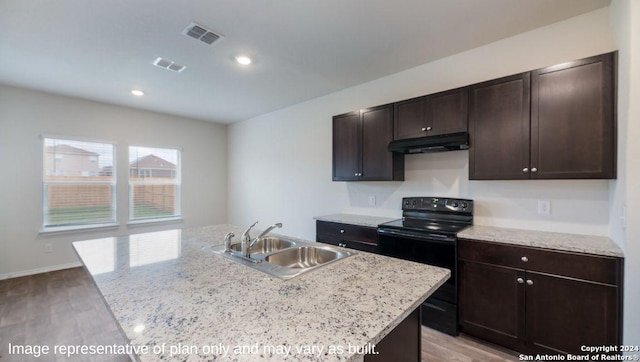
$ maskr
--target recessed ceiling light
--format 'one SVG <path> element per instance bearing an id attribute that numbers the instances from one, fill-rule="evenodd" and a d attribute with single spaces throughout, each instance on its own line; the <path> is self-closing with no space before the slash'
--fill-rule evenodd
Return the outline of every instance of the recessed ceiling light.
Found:
<path id="1" fill-rule="evenodd" d="M 242 65 L 248 65 L 252 63 L 252 59 L 247 56 L 241 55 L 242 56 L 238 56 L 235 58 L 238 63 Z"/>
<path id="2" fill-rule="evenodd" d="M 140 90 L 132 90 L 131 93 L 132 94 L 136 96 L 143 96 L 144 94 L 144 92 Z"/>

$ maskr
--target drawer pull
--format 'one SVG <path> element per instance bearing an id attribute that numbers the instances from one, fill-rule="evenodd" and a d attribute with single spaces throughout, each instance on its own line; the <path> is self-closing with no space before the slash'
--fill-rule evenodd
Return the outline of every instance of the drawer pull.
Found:
<path id="1" fill-rule="evenodd" d="M 535 283 L 531 280 L 529 279 L 526 281 L 527 285 L 532 285 Z"/>
<path id="2" fill-rule="evenodd" d="M 339 243 L 338 246 L 341 247 L 346 247 L 346 243 Z"/>
<path id="3" fill-rule="evenodd" d="M 526 256 L 522 256 L 521 259 L 522 262 L 528 262 L 529 260 Z"/>
<path id="4" fill-rule="evenodd" d="M 340 229 L 340 233 L 343 234 L 345 233 L 345 230 L 344 229 Z"/>
<path id="5" fill-rule="evenodd" d="M 517 283 L 522 284 L 524 283 L 524 279 L 522 278 L 517 278 L 516 281 L 517 279 Z"/>

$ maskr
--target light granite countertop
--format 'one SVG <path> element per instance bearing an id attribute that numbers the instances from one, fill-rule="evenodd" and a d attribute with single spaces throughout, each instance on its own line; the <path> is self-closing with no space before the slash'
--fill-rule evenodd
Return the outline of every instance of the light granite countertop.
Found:
<path id="1" fill-rule="evenodd" d="M 396 218 L 388 217 L 371 216 L 363 215 L 338 213 L 340 214 L 334 214 L 322 216 L 318 216 L 314 218 L 315 220 L 332 222 L 349 224 L 368 227 L 376 227 L 380 224 L 391 221 L 399 219 L 401 217 L 394 217 Z"/>
<path id="2" fill-rule="evenodd" d="M 349 346 L 366 347 L 369 343 L 376 344 L 414 310 L 451 275 L 444 269 L 363 252 L 286 281 L 275 278 L 204 250 L 206 246 L 222 244 L 224 234 L 231 231 L 239 236 L 242 230 L 232 225 L 217 225 L 206 227 L 130 235 L 126 237 L 97 239 L 72 243 L 132 346 L 147 346 L 148 350 L 135 356 L 139 361 L 362 361 L 364 356 L 349 350 Z"/>
<path id="3" fill-rule="evenodd" d="M 599 236 L 563 233 L 485 226 L 479 226 L 475 225 L 457 234 L 458 238 L 463 238 L 515 245 L 536 247 L 564 251 L 575 252 L 607 256 L 624 257 L 624 253 L 617 244 L 607 237 Z M 380 224 L 398 219 L 396 218 L 339 213 L 313 218 L 317 220 L 371 227 L 376 227 Z"/>
<path id="4" fill-rule="evenodd" d="M 623 251 L 608 237 L 539 231 L 506 228 L 475 225 L 459 233 L 457 237 L 468 239 L 495 242 L 514 245 L 536 247 L 564 251 L 584 253 L 607 256 L 624 257 Z"/>

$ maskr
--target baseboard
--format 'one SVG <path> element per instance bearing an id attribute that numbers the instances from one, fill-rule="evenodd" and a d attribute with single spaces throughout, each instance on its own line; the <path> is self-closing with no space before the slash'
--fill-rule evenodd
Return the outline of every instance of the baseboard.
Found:
<path id="1" fill-rule="evenodd" d="M 49 272 L 67 269 L 81 267 L 83 263 L 79 262 L 75 262 L 46 267 L 39 268 L 12 273 L 4 274 L 0 274 L 0 280 L 20 277 L 32 275 Z"/>

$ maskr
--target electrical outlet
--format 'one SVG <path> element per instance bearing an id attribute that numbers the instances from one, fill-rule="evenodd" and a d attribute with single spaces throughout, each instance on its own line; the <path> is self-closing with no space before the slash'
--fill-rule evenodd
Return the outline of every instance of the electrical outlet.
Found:
<path id="1" fill-rule="evenodd" d="M 45 243 L 44 246 L 44 253 L 51 253 L 53 252 L 52 243 Z"/>
<path id="2" fill-rule="evenodd" d="M 550 215 L 551 213 L 551 201 L 547 200 L 538 200 L 538 214 L 543 215 Z"/>
<path id="3" fill-rule="evenodd" d="M 370 195 L 368 199 L 369 205 L 370 206 L 375 206 L 376 204 L 376 197 L 372 195 Z"/>

